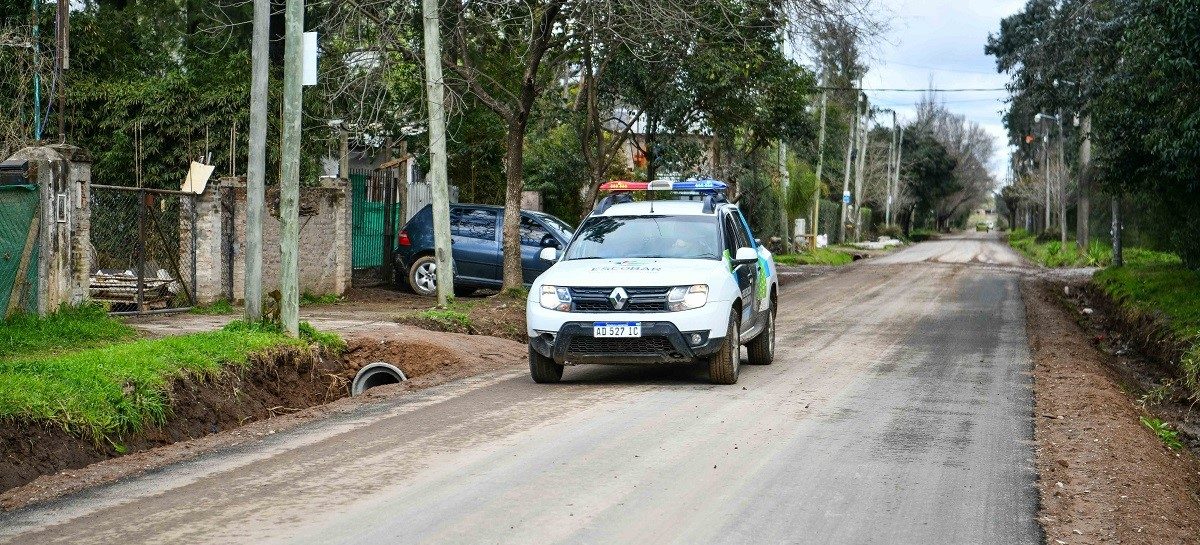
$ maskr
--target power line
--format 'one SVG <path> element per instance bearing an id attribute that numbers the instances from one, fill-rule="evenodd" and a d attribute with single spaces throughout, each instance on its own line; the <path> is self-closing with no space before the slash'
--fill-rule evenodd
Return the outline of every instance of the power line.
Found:
<path id="1" fill-rule="evenodd" d="M 925 92 L 938 93 L 961 92 L 987 92 L 1008 91 L 1008 89 L 1003 87 L 997 88 L 945 88 L 941 89 L 933 88 L 874 88 L 844 87 L 817 86 L 817 90 L 842 91 L 873 92 Z"/>

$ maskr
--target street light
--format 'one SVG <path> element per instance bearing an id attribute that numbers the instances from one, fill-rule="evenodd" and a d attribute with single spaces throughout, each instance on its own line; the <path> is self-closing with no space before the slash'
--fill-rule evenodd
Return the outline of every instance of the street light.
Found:
<path id="1" fill-rule="evenodd" d="M 1043 136 L 1043 169 L 1045 184 L 1045 222 L 1044 229 L 1049 229 L 1051 225 L 1051 195 L 1049 163 L 1050 159 L 1049 144 L 1049 130 L 1048 128 Z M 1060 140 L 1062 135 L 1061 126 L 1061 117 L 1044 113 L 1039 113 L 1034 116 L 1034 124 L 1040 124 L 1046 120 L 1053 120 L 1059 123 L 1059 132 Z M 1061 226 L 1063 232 L 1062 236 L 1065 243 L 1065 224 Z M 1060 195 L 1060 202 L 1062 199 L 1062 195 Z"/>

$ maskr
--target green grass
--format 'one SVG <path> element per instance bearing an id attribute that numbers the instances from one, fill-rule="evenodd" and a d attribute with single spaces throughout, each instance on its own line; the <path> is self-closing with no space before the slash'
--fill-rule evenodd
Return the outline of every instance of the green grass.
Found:
<path id="1" fill-rule="evenodd" d="M 254 354 L 287 347 L 302 349 L 315 343 L 337 351 L 345 345 L 335 336 L 317 333 L 307 324 L 302 325 L 302 339 L 293 339 L 281 334 L 276 326 L 233 322 L 221 330 L 159 339 L 126 342 L 62 353 L 51 352 L 11 354 L 0 358 L 0 418 L 52 423 L 81 434 L 115 443 L 115 437 L 164 422 L 170 411 L 167 389 L 172 379 L 186 375 L 215 376 L 227 366 L 245 366 Z"/>
<path id="2" fill-rule="evenodd" d="M 210 304 L 204 305 L 197 305 L 193 307 L 190 312 L 194 314 L 209 315 L 228 315 L 234 313 L 234 307 L 227 299 L 220 299 Z"/>
<path id="3" fill-rule="evenodd" d="M 1047 240 L 1046 236 L 1039 237 L 1022 229 L 1015 229 L 1009 233 L 1009 244 L 1035 263 L 1052 268 L 1079 267 L 1108 267 L 1112 261 L 1111 246 L 1094 240 L 1084 252 L 1073 240 L 1063 244 L 1060 240 Z M 1173 254 L 1138 248 L 1127 248 L 1124 252 L 1125 262 L 1132 265 L 1157 263 L 1161 264 L 1180 263 L 1178 257 Z M 1056 235 L 1049 238 L 1058 239 Z"/>
<path id="4" fill-rule="evenodd" d="M 305 306 L 338 303 L 342 299 L 334 294 L 315 295 L 308 292 L 305 292 L 300 295 L 299 306 Z"/>
<path id="5" fill-rule="evenodd" d="M 1185 350 L 1179 365 L 1184 385 L 1195 398 L 1200 399 L 1200 272 L 1187 269 L 1179 262 L 1178 258 L 1157 252 L 1140 251 L 1127 254 L 1127 266 L 1097 271 L 1093 280 L 1110 298 L 1134 313 L 1161 317 L 1167 321 L 1174 337 L 1192 348 Z"/>
<path id="6" fill-rule="evenodd" d="M 0 360 L 20 355 L 54 352 L 99 346 L 133 338 L 135 334 L 133 329 L 121 322 L 108 316 L 104 308 L 98 305 L 85 305 L 76 307 L 64 307 L 55 313 L 43 318 L 35 315 L 20 314 L 0 324 Z"/>
<path id="7" fill-rule="evenodd" d="M 434 321 L 448 326 L 466 329 L 470 329 L 471 321 L 468 312 L 454 309 L 445 309 L 435 308 L 422 311 L 417 314 L 417 318 Z"/>
<path id="8" fill-rule="evenodd" d="M 851 255 L 841 251 L 827 248 L 819 248 L 815 251 L 775 255 L 774 259 L 777 264 L 786 265 L 844 265 L 852 262 L 853 258 Z"/>
<path id="9" fill-rule="evenodd" d="M 1177 431 L 1172 428 L 1169 424 L 1157 418 L 1148 418 L 1144 416 L 1140 418 L 1142 424 L 1154 432 L 1163 443 L 1171 450 L 1180 450 L 1184 445 L 1180 440 Z"/>

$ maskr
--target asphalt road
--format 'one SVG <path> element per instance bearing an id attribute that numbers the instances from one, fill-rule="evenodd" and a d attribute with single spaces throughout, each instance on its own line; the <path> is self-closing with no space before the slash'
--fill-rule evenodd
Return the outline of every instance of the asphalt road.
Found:
<path id="1" fill-rule="evenodd" d="M 482 543 L 1039 543 L 1031 422 L 1030 363 L 1016 273 L 1019 258 L 995 240 L 977 235 L 922 245 L 789 287 L 782 297 L 777 362 L 769 367 L 744 366 L 737 386 L 712 386 L 694 369 L 572 368 L 561 385 L 534 385 L 523 369 L 477 377 L 403 396 L 344 415 L 321 419 L 243 448 L 213 454 L 42 506 L 0 516 L 0 541 L 51 543 L 115 542 Z"/>

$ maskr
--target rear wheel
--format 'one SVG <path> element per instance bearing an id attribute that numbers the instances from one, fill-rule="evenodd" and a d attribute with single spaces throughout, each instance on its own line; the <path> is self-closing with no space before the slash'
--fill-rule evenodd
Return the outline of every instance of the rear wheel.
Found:
<path id="1" fill-rule="evenodd" d="M 772 363 L 775 344 L 775 308 L 773 304 L 772 307 L 768 312 L 766 326 L 760 334 L 747 344 L 748 360 L 748 364 L 759 365 L 768 365 Z"/>
<path id="2" fill-rule="evenodd" d="M 709 368 L 710 382 L 717 384 L 735 384 L 738 379 L 740 360 L 740 337 L 739 326 L 736 313 L 731 311 L 727 333 L 719 351 L 709 358 Z"/>
<path id="3" fill-rule="evenodd" d="M 410 287 L 419 295 L 431 297 L 437 295 L 437 265 L 436 258 L 430 254 L 416 259 L 408 271 L 408 282 Z"/>
<path id="4" fill-rule="evenodd" d="M 529 352 L 529 364 L 531 376 L 536 383 L 556 383 L 560 381 L 564 371 L 564 366 L 558 364 L 551 358 L 542 355 L 530 345 L 528 348 Z"/>

